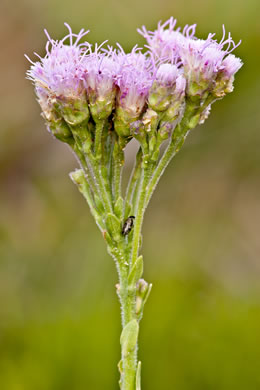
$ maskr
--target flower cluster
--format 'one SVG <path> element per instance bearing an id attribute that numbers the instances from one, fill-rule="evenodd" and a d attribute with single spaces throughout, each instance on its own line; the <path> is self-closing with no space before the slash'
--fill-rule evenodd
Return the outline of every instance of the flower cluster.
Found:
<path id="1" fill-rule="evenodd" d="M 182 33 L 179 28 L 175 29 L 176 21 L 171 17 L 167 22 L 162 25 L 159 22 L 157 30 L 153 31 L 147 31 L 145 27 L 137 31 L 146 38 L 150 50 L 157 58 L 177 63 L 180 69 L 182 69 L 187 81 L 187 91 L 188 95 L 193 96 L 205 97 L 205 95 L 211 94 L 217 98 L 223 97 L 227 93 L 233 91 L 233 86 L 234 74 L 242 67 L 242 61 L 230 53 L 241 43 L 235 44 L 230 34 L 225 39 L 225 29 L 223 25 L 223 38 L 219 43 L 213 39 L 215 34 L 209 34 L 206 40 L 199 39 L 195 38 L 195 31 L 196 25 L 185 26 Z"/>
<path id="2" fill-rule="evenodd" d="M 231 53 L 239 44 L 235 45 L 230 34 L 225 40 L 225 31 L 223 27 L 223 38 L 219 43 L 213 39 L 215 34 L 209 34 L 206 40 L 195 38 L 196 25 L 185 26 L 183 30 L 176 28 L 176 19 L 170 18 L 165 24 L 159 23 L 156 31 L 147 31 L 144 26 L 140 32 L 147 41 L 148 52 L 144 53 L 140 48 L 136 47 L 129 53 L 125 53 L 121 46 L 104 48 L 105 43 L 92 49 L 92 45 L 87 42 L 80 43 L 81 39 L 89 32 L 82 30 L 75 35 L 66 23 L 69 33 L 60 41 L 55 41 L 47 34 L 46 56 L 33 64 L 27 74 L 34 83 L 37 96 L 45 118 L 53 133 L 63 140 L 67 140 L 66 135 L 70 135 L 69 127 L 88 121 L 90 115 L 95 123 L 102 120 L 111 118 L 112 126 L 119 136 L 131 138 L 131 123 L 141 119 L 148 108 L 160 114 L 160 120 L 171 122 L 181 117 L 186 99 L 193 99 L 201 106 L 205 106 L 200 119 L 202 123 L 207 116 L 212 102 L 233 90 L 234 75 L 242 65 L 242 61 Z"/>

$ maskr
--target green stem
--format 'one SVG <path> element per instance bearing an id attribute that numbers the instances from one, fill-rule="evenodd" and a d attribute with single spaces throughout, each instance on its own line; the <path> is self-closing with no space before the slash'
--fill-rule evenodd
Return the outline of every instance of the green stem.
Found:
<path id="1" fill-rule="evenodd" d="M 180 131 L 180 132 L 177 136 L 173 136 L 168 145 L 158 165 L 155 170 L 153 175 L 147 187 L 146 199 L 145 202 L 146 206 L 147 206 L 156 187 L 161 177 L 171 160 L 176 154 L 177 153 L 184 142 L 186 137 L 189 130 L 190 129 L 188 129 L 184 131 Z M 178 127 L 174 130 L 177 131 Z"/>
<path id="2" fill-rule="evenodd" d="M 122 171 L 123 170 L 124 160 L 124 156 L 122 140 L 121 142 L 119 137 L 115 142 L 113 152 L 112 176 L 113 197 L 115 201 L 121 196 Z"/>
<path id="3" fill-rule="evenodd" d="M 187 101 L 186 106 L 185 112 L 182 120 L 175 128 L 171 139 L 159 163 L 156 168 L 147 188 L 146 201 L 146 206 L 147 206 L 156 187 L 161 177 L 172 158 L 177 154 L 184 142 L 188 132 L 198 124 L 199 116 L 200 114 L 208 103 L 204 103 L 206 105 L 198 106 L 197 102 Z"/>
<path id="4" fill-rule="evenodd" d="M 89 155 L 89 159 L 92 167 L 94 177 L 97 183 L 99 190 L 100 195 L 103 201 L 104 207 L 107 212 L 112 212 L 112 206 L 110 190 L 109 186 L 108 181 L 104 176 L 102 172 L 101 159 L 102 161 L 102 133 L 105 123 L 104 121 L 100 121 L 96 123 L 95 136 L 95 141 L 94 148 L 95 156 L 90 151 Z"/>
<path id="5" fill-rule="evenodd" d="M 113 153 L 115 142 L 115 138 L 116 136 L 114 132 L 111 132 L 109 135 L 109 139 L 110 145 L 109 143 L 108 161 L 108 178 L 110 186 L 110 190 L 112 193 L 113 181 Z"/>
<path id="6" fill-rule="evenodd" d="M 87 175 L 87 179 L 90 184 L 93 191 L 96 195 L 98 193 L 103 202 L 105 210 L 108 212 L 112 212 L 112 208 L 109 196 L 100 170 L 99 165 L 95 157 L 89 151 L 89 154 L 84 156 L 79 147 L 78 146 L 74 149 L 77 156 L 81 166 L 84 170 L 85 174 Z M 91 174 L 88 174 L 88 170 L 91 171 Z"/>
<path id="7" fill-rule="evenodd" d="M 98 159 L 100 158 L 101 160 L 102 144 L 102 134 L 104 126 L 104 121 L 98 121 L 97 123 L 96 121 L 95 134 L 95 140 L 94 147 L 95 155 Z"/>
<path id="8" fill-rule="evenodd" d="M 119 278 L 120 276 L 120 289 L 119 294 L 121 306 L 122 318 L 122 327 L 123 331 L 128 324 L 133 320 L 138 320 L 135 312 L 136 302 L 136 289 L 129 286 L 128 281 L 128 268 L 124 267 L 120 267 Z M 125 354 L 123 344 L 122 347 L 122 353 L 121 360 L 120 364 L 122 364 L 121 371 L 121 390 L 135 390 L 137 363 L 137 338 L 133 347 Z"/>
<path id="9" fill-rule="evenodd" d="M 119 285 L 117 285 L 117 292 L 119 297 L 122 317 L 122 335 L 127 327 L 132 320 L 136 320 L 137 317 L 136 312 L 136 288 L 129 285 L 128 279 L 129 273 L 129 266 L 126 260 L 126 253 L 123 236 L 117 242 L 114 246 L 110 248 L 109 253 L 111 254 L 115 261 L 119 276 Z M 125 346 L 121 341 L 122 350 L 121 359 L 119 363 L 119 370 L 121 375 L 120 382 L 120 386 L 121 390 L 136 390 L 135 385 L 137 365 L 137 338 L 132 349 L 130 349 L 126 355 L 125 350 Z"/>
<path id="10" fill-rule="evenodd" d="M 100 215 L 96 208 L 95 202 L 93 198 L 89 183 L 87 181 L 85 177 L 85 173 L 83 169 L 82 169 L 71 173 L 70 176 L 73 181 L 77 186 L 79 190 L 82 194 L 87 202 L 90 208 L 91 213 L 93 216 L 101 232 L 103 232 L 105 228 L 104 224 Z"/>
<path id="11" fill-rule="evenodd" d="M 137 200 L 137 210 L 135 218 L 135 223 L 133 235 L 132 248 L 132 252 L 130 266 L 131 268 L 135 264 L 138 254 L 140 242 L 140 238 L 143 220 L 145 210 L 146 206 L 146 200 L 147 188 L 149 181 L 151 177 L 151 173 L 153 168 L 152 162 L 148 160 L 146 162 L 146 156 L 144 156 L 142 174 L 140 179 L 139 190 L 139 194 Z"/>
<path id="12" fill-rule="evenodd" d="M 90 188 L 92 192 L 97 194 L 98 193 L 95 181 L 93 179 L 91 170 L 88 165 L 87 160 L 83 154 L 80 150 L 76 142 L 73 147 L 73 150 L 80 166 L 83 170 L 85 175 L 85 177 L 90 186 Z"/>
<path id="13" fill-rule="evenodd" d="M 150 110 L 146 121 L 144 137 L 140 140 L 141 148 L 137 154 L 135 166 L 132 172 L 126 192 L 124 206 L 121 196 L 121 179 L 124 156 L 124 148 L 126 140 L 111 132 L 111 144 L 106 144 L 109 129 L 104 127 L 107 121 L 100 121 L 96 122 L 94 146 L 92 138 L 94 133 L 89 131 L 86 124 L 71 128 L 76 143 L 74 150 L 79 160 L 82 170 L 74 173 L 72 177 L 89 204 L 91 211 L 107 242 L 109 252 L 115 261 L 119 275 L 119 285 L 117 289 L 120 301 L 122 316 L 121 352 L 122 357 L 119 365 L 121 376 L 121 390 L 140 390 L 140 364 L 137 365 L 137 352 L 139 325 L 143 312 L 143 308 L 152 287 L 142 278 L 143 268 L 143 256 L 138 257 L 143 219 L 146 207 L 160 178 L 170 161 L 182 145 L 188 133 L 199 122 L 200 112 L 205 108 L 194 101 L 186 101 L 186 109 L 182 120 L 176 127 L 168 146 L 156 167 L 161 139 L 158 138 L 159 115 L 154 119 L 154 113 Z M 134 228 L 129 227 L 128 235 L 123 236 L 121 232 L 122 226 L 122 212 L 129 213 L 128 203 L 132 205 L 132 212 L 135 217 Z"/>
<path id="14" fill-rule="evenodd" d="M 131 173 L 131 175 L 128 184 L 125 196 L 125 201 L 124 205 L 125 209 L 128 204 L 132 205 L 135 189 L 140 178 L 141 174 L 142 152 L 142 148 L 140 147 L 137 153 L 136 158 L 135 164 Z M 125 219 L 129 216 L 125 215 Z"/>
<path id="15" fill-rule="evenodd" d="M 97 157 L 93 155 L 91 150 L 90 143 L 90 136 L 86 127 L 82 125 L 71 127 L 72 132 L 75 140 L 74 151 L 79 161 L 81 166 L 84 170 L 87 179 L 92 188 L 93 194 L 98 194 L 104 205 L 106 212 L 112 212 L 112 207 L 109 195 L 109 189 L 106 187 L 104 179 L 102 176 L 100 162 L 101 155 L 99 151 L 99 147 L 101 148 L 101 143 L 99 144 L 97 140 L 101 140 L 102 131 L 104 123 L 103 122 L 99 122 L 96 127 L 97 127 L 97 138 L 95 138 L 95 147 L 97 153 Z M 88 146 L 86 149 L 86 144 Z M 90 174 L 87 172 L 90 171 Z"/>

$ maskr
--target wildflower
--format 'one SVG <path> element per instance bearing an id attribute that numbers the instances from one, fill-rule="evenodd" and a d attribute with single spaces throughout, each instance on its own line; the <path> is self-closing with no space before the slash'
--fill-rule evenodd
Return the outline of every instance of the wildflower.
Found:
<path id="1" fill-rule="evenodd" d="M 215 34 L 209 34 L 206 40 L 198 39 L 194 36 L 196 25 L 186 26 L 181 33 L 180 28 L 175 29 L 176 21 L 172 18 L 161 26 L 160 22 L 156 31 L 152 32 L 146 30 L 144 26 L 139 32 L 147 39 L 149 50 L 164 61 L 168 61 L 177 63 L 179 67 L 183 69 L 183 73 L 187 80 L 187 94 L 192 97 L 196 97 L 201 100 L 205 100 L 208 95 L 215 92 L 215 97 L 222 97 L 227 93 L 232 91 L 233 87 L 234 74 L 239 70 L 242 65 L 241 60 L 230 54 L 240 43 L 235 44 L 230 34 L 230 32 L 225 40 L 225 30 L 223 26 L 223 38 L 219 43 L 213 39 Z"/>
<path id="2" fill-rule="evenodd" d="M 118 54 L 118 60 L 120 64 L 120 68 L 117 83 L 119 90 L 117 96 L 115 121 L 114 119 L 115 129 L 120 136 L 128 137 L 130 134 L 130 123 L 138 120 L 144 109 L 152 82 L 152 60 L 146 55 L 139 51 L 135 46 L 131 53 L 127 54 L 124 53 L 122 48 Z"/>
<path id="3" fill-rule="evenodd" d="M 157 30 L 153 31 L 147 31 L 144 25 L 141 29 L 136 30 L 147 40 L 148 47 L 155 56 L 161 59 L 165 59 L 169 60 L 173 63 L 178 57 L 178 47 L 185 41 L 185 37 L 193 38 L 195 32 L 196 24 L 190 26 L 186 25 L 181 33 L 181 27 L 175 29 L 177 20 L 172 17 L 162 25 L 161 22 L 158 23 Z"/>
<path id="4" fill-rule="evenodd" d="M 78 43 L 88 33 L 83 30 L 74 35 L 68 25 L 69 33 L 62 41 L 54 41 L 47 35 L 46 56 L 33 63 L 26 76 L 34 82 L 37 96 L 49 129 L 57 138 L 71 145 L 81 167 L 71 174 L 71 178 L 85 198 L 107 244 L 108 250 L 116 264 L 119 275 L 119 282 L 116 286 L 121 305 L 123 327 L 120 339 L 122 357 L 118 365 L 121 376 L 120 385 L 122 389 L 141 388 L 140 370 L 142 364 L 137 359 L 139 323 L 142 317 L 144 307 L 152 287 L 143 278 L 143 257 L 139 255 L 141 231 L 144 213 L 154 191 L 166 167 L 182 146 L 190 130 L 205 120 L 209 115 L 212 103 L 233 90 L 234 75 L 242 65 L 242 61 L 230 53 L 237 47 L 229 34 L 226 39 L 224 29 L 222 40 L 218 43 L 210 33 L 205 40 L 195 38 L 195 25 L 185 26 L 183 30 L 176 26 L 176 19 L 170 18 L 166 23 L 159 23 L 155 32 L 147 31 L 145 27 L 138 31 L 147 39 L 149 49 L 145 55 L 136 45 L 128 55 L 118 44 L 119 49 L 95 45 L 93 50 L 89 43 Z M 140 144 L 135 163 L 123 200 L 122 181 L 125 145 L 133 136 Z M 169 138 L 168 146 L 162 151 L 162 143 Z"/>
<path id="5" fill-rule="evenodd" d="M 32 65 L 30 69 L 27 73 L 27 77 L 33 81 L 35 85 L 35 89 L 38 100 L 43 112 L 43 115 L 48 122 L 54 121 L 57 117 L 58 112 L 69 125 L 76 125 L 88 119 L 89 114 L 83 80 L 83 72 L 84 70 L 82 61 L 86 50 L 86 46 L 78 44 L 82 37 L 83 37 L 89 32 L 82 29 L 78 34 L 73 34 L 69 26 L 65 24 L 70 33 L 64 37 L 61 41 L 53 41 L 45 30 L 48 40 L 46 46 L 46 55 L 42 59 L 38 54 L 40 61 L 33 63 L 31 60 Z M 64 43 L 69 39 L 69 45 Z M 74 36 L 76 38 L 73 43 Z"/>
<path id="6" fill-rule="evenodd" d="M 102 52 L 100 51 L 100 47 L 95 46 L 95 51 L 85 56 L 83 63 L 84 65 L 84 82 L 87 92 L 90 106 L 90 110 L 93 118 L 97 120 L 107 118 L 111 113 L 115 105 L 116 87 L 116 82 L 119 69 L 116 52 L 111 48 Z"/>
<path id="7" fill-rule="evenodd" d="M 225 41 L 225 30 L 220 44 L 211 38 L 214 38 L 211 33 L 206 40 L 194 39 L 187 38 L 183 45 L 179 49 L 180 56 L 186 77 L 188 81 L 188 94 L 192 96 L 198 96 L 203 97 L 211 93 L 215 86 L 217 78 L 221 77 L 223 71 L 228 65 L 227 56 L 237 47 L 229 34 L 228 38 Z M 240 65 L 241 66 L 230 67 L 229 72 L 225 72 L 226 83 L 233 82 L 235 72 L 242 66 L 241 60 L 237 59 Z M 225 94 L 224 89 L 222 92 Z"/>
<path id="8" fill-rule="evenodd" d="M 174 101 L 180 99 L 180 87 L 184 93 L 185 89 L 185 80 L 182 75 L 182 72 L 178 69 L 176 65 L 167 63 L 159 66 L 157 70 L 155 75 L 155 79 L 150 89 L 148 99 L 148 103 L 150 107 L 156 111 L 165 111 L 170 105 Z"/>

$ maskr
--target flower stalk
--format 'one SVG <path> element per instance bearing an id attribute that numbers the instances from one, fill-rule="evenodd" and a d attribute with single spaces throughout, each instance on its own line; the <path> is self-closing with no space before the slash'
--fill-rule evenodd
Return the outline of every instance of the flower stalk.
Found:
<path id="1" fill-rule="evenodd" d="M 219 44 L 211 33 L 205 41 L 195 37 L 195 25 L 176 30 L 176 20 L 171 18 L 164 25 L 159 24 L 156 31 L 138 30 L 147 40 L 149 50 L 145 54 L 136 45 L 130 53 L 125 53 L 119 44 L 117 49 L 96 45 L 94 51 L 88 42 L 78 43 L 88 33 L 81 30 L 78 35 L 73 33 L 68 25 L 69 33 L 62 41 L 55 41 L 47 34 L 46 56 L 33 63 L 26 76 L 33 81 L 38 101 L 49 131 L 59 140 L 69 145 L 75 155 L 80 167 L 69 175 L 86 200 L 106 243 L 108 252 L 114 260 L 118 272 L 119 282 L 116 287 L 121 307 L 122 320 L 121 347 L 121 359 L 118 365 L 120 376 L 120 390 L 141 390 L 141 364 L 137 358 L 139 328 L 145 304 L 153 286 L 143 279 L 143 258 L 140 254 L 142 226 L 145 212 L 154 191 L 166 167 L 182 146 L 189 132 L 208 117 L 212 104 L 233 90 L 234 75 L 242 65 L 241 60 L 230 53 L 237 47 L 229 34 L 226 40 L 225 32 Z M 134 137 L 140 145 L 124 197 L 122 185 L 125 148 Z M 168 144 L 161 156 L 161 146 L 165 143 Z"/>

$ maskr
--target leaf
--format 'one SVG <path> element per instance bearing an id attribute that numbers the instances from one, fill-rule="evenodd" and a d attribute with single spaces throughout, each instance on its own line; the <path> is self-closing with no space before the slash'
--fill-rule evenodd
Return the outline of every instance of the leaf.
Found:
<path id="1" fill-rule="evenodd" d="M 134 319 L 127 323 L 127 324 L 123 329 L 122 333 L 121 334 L 120 341 L 122 348 L 122 355 L 126 357 L 129 352 L 133 351 L 137 343 L 138 335 L 139 331 L 139 327 L 138 323 L 136 319 Z"/>
<path id="2" fill-rule="evenodd" d="M 110 235 L 107 231 L 103 231 L 103 236 L 108 246 L 109 247 L 113 247 L 114 245 L 114 243 Z"/>
<path id="3" fill-rule="evenodd" d="M 119 220 L 114 214 L 110 213 L 108 213 L 106 219 L 106 226 L 108 231 L 112 237 L 113 239 L 118 240 L 120 239 L 121 225 Z"/>
<path id="4" fill-rule="evenodd" d="M 95 192 L 94 197 L 95 203 L 97 208 L 101 214 L 104 212 L 104 206 L 100 199 L 100 198 Z"/>
<path id="5" fill-rule="evenodd" d="M 148 298 L 151 292 L 152 286 L 152 282 L 151 284 L 150 282 L 149 287 L 146 294 L 143 299 L 143 307 L 147 301 Z"/>
<path id="6" fill-rule="evenodd" d="M 123 199 L 120 195 L 117 200 L 115 204 L 114 209 L 116 216 L 120 219 L 122 219 L 123 209 Z"/>
<path id="7" fill-rule="evenodd" d="M 141 277 L 143 273 L 143 255 L 139 256 L 134 264 L 130 273 L 128 277 L 128 284 L 131 286 L 135 286 L 137 282 Z"/>

